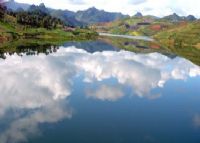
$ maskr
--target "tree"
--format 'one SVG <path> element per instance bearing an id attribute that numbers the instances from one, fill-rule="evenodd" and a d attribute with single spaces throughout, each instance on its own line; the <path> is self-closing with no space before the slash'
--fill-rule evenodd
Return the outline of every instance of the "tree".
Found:
<path id="1" fill-rule="evenodd" d="M 6 11 L 6 7 L 4 7 L 0 2 L 0 19 L 2 20 L 4 17 Z"/>
<path id="2" fill-rule="evenodd" d="M 53 17 L 43 12 L 37 10 L 35 11 L 28 12 L 22 11 L 16 13 L 17 21 L 20 24 L 24 25 L 28 25 L 32 27 L 42 27 L 48 29 L 54 29 L 59 25 L 63 25 L 63 22 L 59 19 Z"/>

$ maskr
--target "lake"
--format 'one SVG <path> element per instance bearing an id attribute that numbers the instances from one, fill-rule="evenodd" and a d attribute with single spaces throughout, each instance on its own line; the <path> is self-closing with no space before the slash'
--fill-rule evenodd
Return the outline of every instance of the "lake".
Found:
<path id="1" fill-rule="evenodd" d="M 114 37 L 124 38 L 129 39 L 131 39 L 136 40 L 134 39 L 141 40 L 149 41 L 153 41 L 155 40 L 147 36 L 135 36 L 125 35 L 121 35 L 106 33 L 99 33 L 100 36 Z"/>
<path id="2" fill-rule="evenodd" d="M 88 143 L 200 143 L 200 67 L 194 64 L 185 58 L 170 54 L 155 52 L 131 52 L 119 49 L 118 47 L 103 41 L 89 41 L 87 42 L 67 42 L 59 46 L 49 46 L 40 50 L 36 50 L 37 46 L 32 48 L 21 47 L 14 52 L 9 52 L 1 53 L 0 67 L 0 143 Z"/>

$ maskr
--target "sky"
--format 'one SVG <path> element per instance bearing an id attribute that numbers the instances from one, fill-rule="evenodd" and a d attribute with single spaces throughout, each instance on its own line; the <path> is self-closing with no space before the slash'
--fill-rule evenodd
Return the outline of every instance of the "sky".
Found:
<path id="1" fill-rule="evenodd" d="M 192 14 L 196 16 L 196 17 L 200 17 L 200 8 L 199 10 L 200 1 L 198 0 L 17 0 L 15 1 L 26 3 L 34 4 L 45 3 L 45 5 L 52 8 L 61 9 L 66 9 L 74 11 L 88 9 L 86 8 L 92 7 L 96 7 L 96 8 L 105 10 L 111 12 L 121 12 L 124 14 L 134 15 L 137 12 L 141 12 L 145 15 L 165 16 L 174 13 L 176 13 L 182 16 Z"/>

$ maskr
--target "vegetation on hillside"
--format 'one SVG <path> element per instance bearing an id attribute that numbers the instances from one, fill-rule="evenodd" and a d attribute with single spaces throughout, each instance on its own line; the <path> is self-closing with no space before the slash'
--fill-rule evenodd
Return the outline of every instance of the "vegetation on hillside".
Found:
<path id="1" fill-rule="evenodd" d="M 168 47 L 177 47 L 181 48 L 188 47 L 192 47 L 200 48 L 200 21 L 194 21 L 196 22 L 186 23 L 182 23 L 181 25 L 172 27 L 165 30 L 161 31 L 155 35 L 154 36 L 155 40 L 156 39 L 163 44 Z"/>
<path id="2" fill-rule="evenodd" d="M 53 39 L 64 40 L 80 40 L 95 39 L 98 34 L 95 32 L 89 29 L 72 28 L 65 25 L 64 24 L 60 19 L 52 17 L 46 13 L 42 11 L 37 11 L 27 12 L 23 11 L 17 12 L 8 11 L 5 7 L 1 6 L 0 12 L 3 14 L 1 14 L 0 25 L 0 42 L 5 41 L 10 41 L 18 39 L 31 38 Z"/>
<path id="3" fill-rule="evenodd" d="M 176 28 L 178 27 L 194 21 L 194 18 L 190 18 L 190 16 L 186 17 L 180 17 L 180 21 L 172 22 L 178 19 L 176 14 L 176 17 L 175 18 L 173 14 L 172 16 L 168 16 L 165 18 L 157 18 L 153 16 L 135 16 L 128 18 L 118 20 L 113 22 L 103 23 L 102 23 L 91 25 L 91 27 L 99 32 L 104 32 L 116 34 L 123 34 L 137 36 L 139 35 L 144 36 L 153 36 L 160 32 L 167 30 L 167 29 Z M 173 20 L 169 20 L 170 17 Z"/>
<path id="4" fill-rule="evenodd" d="M 180 56 L 186 57 L 186 58 L 199 65 L 200 65 L 199 54 L 200 56 L 200 21 L 197 21 L 195 17 L 191 15 L 186 17 L 179 17 L 178 15 L 174 14 L 160 19 L 153 16 L 144 16 L 140 13 L 132 17 L 128 17 L 123 15 L 114 13 L 110 15 L 105 16 L 106 12 L 98 10 L 94 8 L 89 9 L 85 11 L 79 11 L 79 17 L 72 12 L 68 12 L 63 18 L 62 14 L 65 12 L 63 11 L 58 12 L 52 11 L 50 12 L 55 14 L 56 18 L 47 13 L 51 10 L 42 5 L 36 6 L 32 5 L 27 11 L 22 10 L 18 10 L 15 12 L 6 10 L 6 8 L 0 5 L 0 42 L 1 42 L 0 48 L 9 47 L 13 47 L 8 43 L 2 43 L 4 41 L 9 41 L 18 40 L 11 43 L 14 45 L 20 44 L 16 47 L 21 47 L 20 42 L 24 41 L 24 39 L 37 39 L 35 42 L 39 41 L 39 39 L 46 39 L 41 41 L 56 42 L 62 42 L 68 40 L 85 40 L 97 38 L 98 34 L 93 31 L 102 32 L 106 32 L 116 34 L 121 34 L 137 36 L 144 35 L 153 37 L 157 42 L 151 42 L 127 40 L 115 38 L 103 38 L 104 41 L 119 47 L 130 51 L 139 52 L 143 51 L 144 52 L 157 51 L 161 52 L 165 51 L 174 53 Z M 95 24 L 90 26 L 91 29 L 85 28 L 79 28 L 69 27 L 70 24 L 62 21 L 64 19 L 66 22 L 71 16 L 72 23 L 79 19 L 84 19 L 86 24 L 87 21 L 100 22 L 103 18 L 103 21 L 110 21 L 111 16 L 113 21 L 118 17 L 123 18 L 112 22 L 101 23 Z M 93 12 L 95 15 L 91 16 Z M 58 19 L 61 17 L 62 20 Z"/>
<path id="5" fill-rule="evenodd" d="M 99 32 L 104 32 L 116 34 L 121 34 L 137 36 L 150 36 L 154 38 L 156 42 L 155 43 L 149 42 L 148 43 L 142 42 L 138 45 L 138 42 L 120 42 L 120 39 L 114 40 L 117 38 L 110 40 L 106 40 L 106 41 L 128 50 L 136 52 L 141 51 L 157 51 L 161 52 L 163 50 L 186 58 L 190 60 L 196 64 L 200 65 L 200 21 L 196 20 L 193 16 L 181 17 L 175 14 L 159 19 L 155 17 L 151 16 L 141 16 L 141 15 L 130 17 L 132 18 L 127 18 L 107 23 L 101 23 L 90 26 Z"/>
<path id="6" fill-rule="evenodd" d="M 83 27 L 87 25 L 88 24 L 102 22 L 108 22 L 119 19 L 123 18 L 128 17 L 128 15 L 124 15 L 120 13 L 114 12 L 107 12 L 103 10 L 99 10 L 94 7 L 84 10 L 76 12 L 71 11 L 67 10 L 54 9 L 45 7 L 45 6 L 42 2 L 39 6 L 35 5 L 31 5 L 23 3 L 16 2 L 15 0 L 9 0 L 5 2 L 5 5 L 9 8 L 7 9 L 11 9 L 16 12 L 17 11 L 22 10 L 26 11 L 30 11 L 33 9 L 39 9 L 46 12 L 50 15 L 57 18 L 61 19 L 65 24 L 72 26 L 78 26 Z"/>
<path id="7" fill-rule="evenodd" d="M 190 60 L 196 64 L 200 65 L 200 21 L 196 21 L 194 22 L 182 24 L 181 26 L 175 26 L 171 28 L 164 30 L 154 35 L 154 38 L 160 43 L 167 48 L 172 52 L 178 55 L 186 58 Z"/>
<path id="8" fill-rule="evenodd" d="M 3 19 L 4 17 L 5 7 L 0 4 L 0 19 Z M 0 0 L 0 2 L 1 2 L 1 1 Z"/>
<path id="9" fill-rule="evenodd" d="M 17 23 L 21 24 L 22 25 L 30 26 L 31 27 L 40 28 L 53 29 L 57 28 L 59 26 L 63 25 L 62 21 L 61 20 L 50 16 L 45 13 L 42 13 L 38 11 L 33 12 L 29 13 L 31 12 L 27 12 L 21 11 L 23 12 L 19 12 L 13 15 L 14 16 L 16 17 Z"/>

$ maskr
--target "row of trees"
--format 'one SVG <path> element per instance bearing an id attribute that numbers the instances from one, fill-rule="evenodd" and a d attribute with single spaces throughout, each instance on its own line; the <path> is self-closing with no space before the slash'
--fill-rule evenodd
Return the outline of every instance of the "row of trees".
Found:
<path id="1" fill-rule="evenodd" d="M 32 27 L 41 27 L 49 29 L 53 29 L 57 27 L 59 25 L 63 25 L 63 22 L 59 19 L 53 17 L 47 14 L 40 12 L 27 12 L 21 11 L 23 12 L 18 12 L 16 13 L 17 23 L 24 25 L 28 25 Z"/>
<path id="2" fill-rule="evenodd" d="M 38 9 L 30 11 L 21 11 L 15 12 L 8 10 L 2 5 L 0 5 L 0 20 L 3 20 L 5 14 L 10 15 L 16 18 L 17 23 L 23 25 L 33 27 L 39 28 L 40 27 L 50 29 L 54 29 L 59 26 L 63 26 L 64 24 L 60 19 L 50 16 L 50 15 L 43 11 Z"/>
<path id="3" fill-rule="evenodd" d="M 2 6 L 0 2 L 0 19 L 1 21 L 4 17 L 6 9 L 3 5 Z"/>

